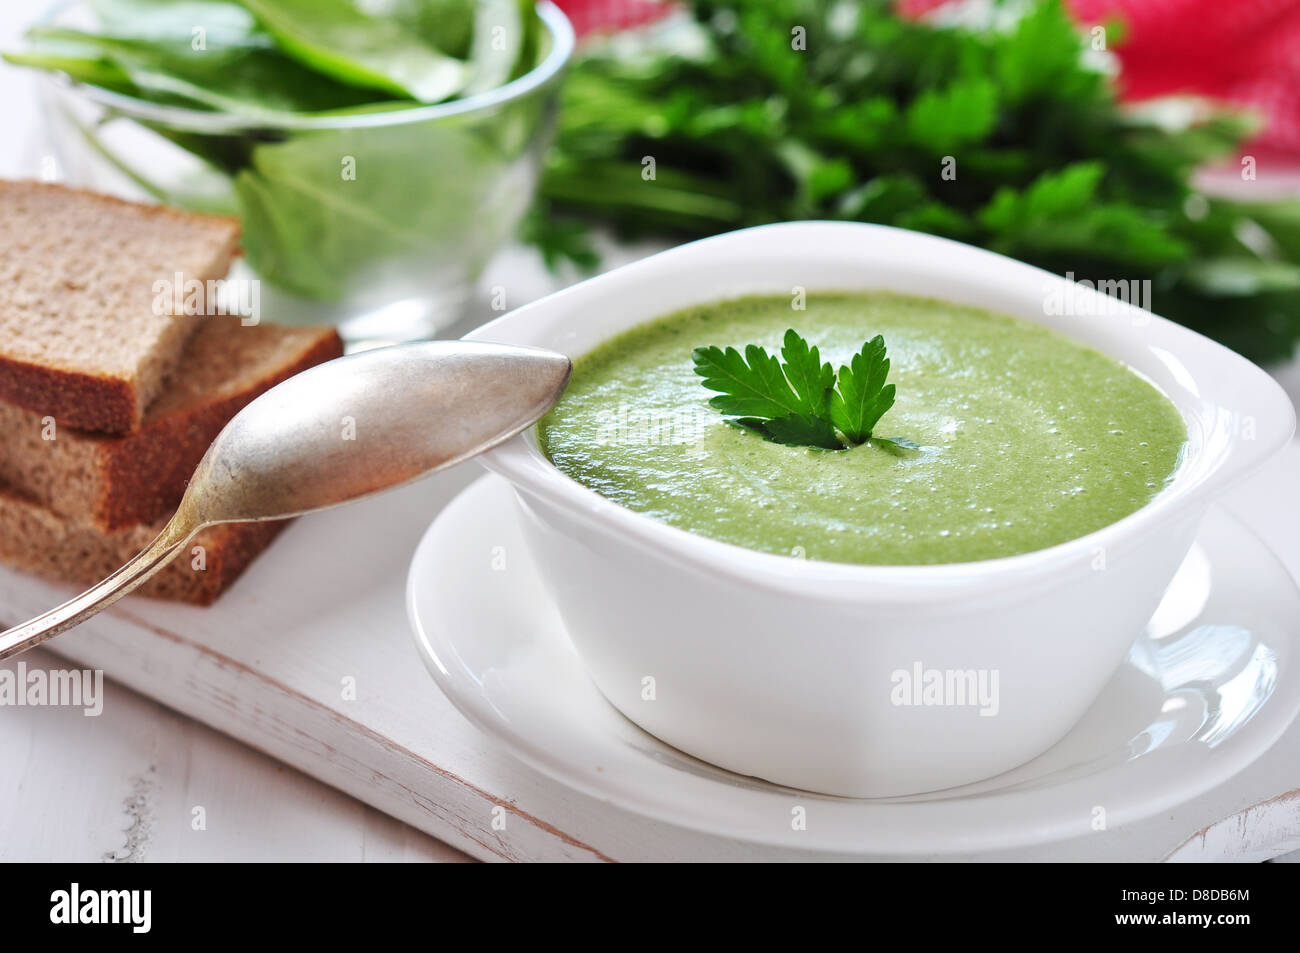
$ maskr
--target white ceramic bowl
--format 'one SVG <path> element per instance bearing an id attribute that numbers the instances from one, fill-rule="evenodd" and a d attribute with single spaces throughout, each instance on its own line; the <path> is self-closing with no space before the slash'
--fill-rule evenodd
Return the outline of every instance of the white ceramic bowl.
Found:
<path id="1" fill-rule="evenodd" d="M 699 241 L 615 270 L 512 312 L 472 333 L 470 338 L 544 346 L 577 356 L 630 327 L 690 305 L 749 294 L 883 289 L 952 300 L 1048 325 L 1131 366 L 1159 386 L 1181 411 L 1190 434 L 1185 459 L 1168 489 L 1140 511 L 1089 535 L 1033 553 L 979 562 L 925 566 L 867 566 L 808 561 L 753 551 L 685 532 L 612 503 L 558 471 L 541 452 L 532 431 L 490 453 L 484 463 L 514 484 L 533 558 L 556 599 L 575 647 L 602 693 L 629 718 L 653 735 L 705 761 L 792 787 L 845 796 L 894 796 L 937 790 L 989 777 L 1031 760 L 1062 737 L 1096 697 L 1146 623 L 1188 549 L 1208 503 L 1285 446 L 1296 426 L 1291 401 L 1268 375 L 1242 357 L 1194 332 L 1005 257 L 935 237 L 873 225 L 813 222 L 764 226 Z M 956 678 L 940 705 L 906 693 L 902 674 Z M 996 693 L 996 704 L 973 704 L 954 692 L 972 676 Z M 1070 296 L 1073 312 L 1106 310 L 1095 316 L 1048 315 L 1052 294 Z"/>

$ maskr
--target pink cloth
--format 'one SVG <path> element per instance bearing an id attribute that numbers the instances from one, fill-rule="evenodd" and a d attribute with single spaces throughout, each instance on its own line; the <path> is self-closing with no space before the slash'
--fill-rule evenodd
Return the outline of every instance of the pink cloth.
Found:
<path id="1" fill-rule="evenodd" d="M 637 26 L 657 19 L 670 10 L 670 4 L 651 0 L 555 0 L 556 4 L 563 10 L 573 24 L 575 31 L 579 37 L 592 32 L 605 32 Z"/>

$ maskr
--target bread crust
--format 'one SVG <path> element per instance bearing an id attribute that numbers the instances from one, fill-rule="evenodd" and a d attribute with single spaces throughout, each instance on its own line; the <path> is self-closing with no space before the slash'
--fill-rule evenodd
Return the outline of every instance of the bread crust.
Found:
<path id="1" fill-rule="evenodd" d="M 95 377 L 76 371 L 55 369 L 11 359 L 0 353 L 0 399 L 33 412 L 66 421 L 69 425 L 95 431 L 124 433 L 138 424 L 137 392 L 131 382 L 118 378 Z"/>

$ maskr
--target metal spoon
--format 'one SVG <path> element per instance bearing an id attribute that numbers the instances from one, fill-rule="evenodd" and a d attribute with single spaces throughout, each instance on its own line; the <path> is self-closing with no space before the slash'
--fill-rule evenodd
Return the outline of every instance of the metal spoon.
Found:
<path id="1" fill-rule="evenodd" d="M 438 341 L 393 346 L 352 355 L 312 368 L 273 388 L 249 404 L 223 428 L 199 464 L 175 515 L 151 544 L 118 571 L 79 596 L 30 621 L 0 633 L 0 660 L 12 656 L 75 626 L 138 587 L 176 556 L 196 533 L 213 524 L 285 518 L 353 501 L 453 466 L 498 445 L 535 422 L 555 403 L 567 382 L 572 365 L 565 355 L 537 348 L 459 341 Z"/>

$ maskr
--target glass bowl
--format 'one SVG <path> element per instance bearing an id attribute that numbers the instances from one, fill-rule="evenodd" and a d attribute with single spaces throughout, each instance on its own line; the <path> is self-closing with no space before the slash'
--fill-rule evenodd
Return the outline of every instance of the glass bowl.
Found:
<path id="1" fill-rule="evenodd" d="M 334 323 L 348 341 L 395 341 L 429 336 L 460 318 L 486 262 L 512 237 L 531 202 L 556 116 L 563 73 L 574 49 L 574 33 L 565 15 L 550 1 L 536 5 L 542 28 L 534 69 L 496 89 L 446 103 L 364 113 L 290 116 L 268 122 L 217 112 L 157 104 L 73 81 L 60 74 L 42 74 L 40 93 L 60 174 L 70 185 L 199 210 L 239 215 L 244 222 L 244 258 L 230 277 L 255 280 L 259 314 L 276 323 Z M 80 2 L 56 6 L 44 22 L 83 27 L 88 13 Z"/>

